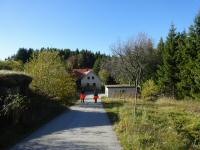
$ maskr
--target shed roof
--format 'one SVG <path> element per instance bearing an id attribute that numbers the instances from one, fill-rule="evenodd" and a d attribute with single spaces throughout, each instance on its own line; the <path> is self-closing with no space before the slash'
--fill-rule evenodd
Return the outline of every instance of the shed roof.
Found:
<path id="1" fill-rule="evenodd" d="M 126 85 L 116 84 L 118 85 L 105 85 L 105 87 L 110 88 L 136 88 L 134 86 Z"/>

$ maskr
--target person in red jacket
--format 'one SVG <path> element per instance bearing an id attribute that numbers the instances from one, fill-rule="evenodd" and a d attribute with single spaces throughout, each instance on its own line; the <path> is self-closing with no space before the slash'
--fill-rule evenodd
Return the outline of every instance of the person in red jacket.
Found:
<path id="1" fill-rule="evenodd" d="M 94 97 L 93 98 L 95 102 L 96 104 L 97 102 L 98 97 L 99 99 L 98 93 L 96 90 L 94 93 Z"/>
<path id="2" fill-rule="evenodd" d="M 86 96 L 83 90 L 80 94 L 80 99 L 83 104 Z"/>

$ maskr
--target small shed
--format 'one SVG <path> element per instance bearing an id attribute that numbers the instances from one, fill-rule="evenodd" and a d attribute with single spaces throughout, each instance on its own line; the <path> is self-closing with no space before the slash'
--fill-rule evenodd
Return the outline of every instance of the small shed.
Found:
<path id="1" fill-rule="evenodd" d="M 136 88 L 134 86 L 126 85 L 105 85 L 105 95 L 108 97 L 115 97 L 124 95 L 129 96 L 134 96 L 136 91 Z"/>

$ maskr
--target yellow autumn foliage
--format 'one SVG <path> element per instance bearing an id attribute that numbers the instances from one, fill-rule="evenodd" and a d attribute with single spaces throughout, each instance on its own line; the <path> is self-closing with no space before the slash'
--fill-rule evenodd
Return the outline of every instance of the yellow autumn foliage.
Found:
<path id="1" fill-rule="evenodd" d="M 25 71 L 33 77 L 33 80 L 31 86 L 35 89 L 40 91 L 50 96 L 61 97 L 61 98 L 74 96 L 76 92 L 76 83 L 74 78 L 66 71 L 64 63 L 63 63 L 58 54 L 58 52 L 44 51 L 42 52 L 33 54 L 33 56 L 30 62 L 25 65 Z"/>

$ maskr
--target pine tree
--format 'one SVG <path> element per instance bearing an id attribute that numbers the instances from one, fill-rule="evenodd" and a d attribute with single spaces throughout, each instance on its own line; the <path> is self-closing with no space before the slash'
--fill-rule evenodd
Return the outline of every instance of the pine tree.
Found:
<path id="1" fill-rule="evenodd" d="M 188 57 L 188 63 L 186 63 L 185 68 L 185 73 L 187 70 L 187 73 L 189 74 L 185 75 L 185 79 L 187 87 L 188 87 L 189 95 L 190 96 L 194 98 L 199 98 L 200 96 L 200 73 L 199 75 L 200 71 L 200 12 L 196 17 L 194 21 L 194 25 L 191 26 L 189 30 L 189 35 L 188 44 L 189 44 L 187 53 Z"/>
<path id="2" fill-rule="evenodd" d="M 28 61 L 29 57 L 28 50 L 24 48 L 20 48 L 17 53 L 15 57 L 15 60 L 19 61 L 23 61 L 21 62 L 26 63 Z"/>
<path id="3" fill-rule="evenodd" d="M 178 33 L 177 39 L 178 41 L 178 49 L 176 55 L 176 60 L 178 68 L 176 73 L 179 80 L 177 84 L 177 97 L 180 98 L 184 98 L 187 94 L 188 96 L 188 90 L 187 79 L 186 79 L 189 74 L 188 74 L 189 72 L 187 71 L 188 59 L 189 59 L 188 54 L 188 41 L 187 34 L 185 31 L 181 33 Z"/>
<path id="4" fill-rule="evenodd" d="M 162 62 L 162 54 L 164 50 L 164 45 L 165 47 L 164 42 L 162 37 L 159 42 L 157 47 L 157 51 L 156 55 L 158 60 L 158 64 L 161 64 Z"/>
<path id="5" fill-rule="evenodd" d="M 160 38 L 160 40 L 157 46 L 156 53 L 157 67 L 157 73 L 153 72 L 155 73 L 156 83 L 158 80 L 159 76 L 162 76 L 163 74 L 162 70 L 161 72 L 161 67 L 163 64 L 163 57 L 165 42 L 164 44 L 163 38 Z"/>
<path id="6" fill-rule="evenodd" d="M 158 74 L 159 77 L 158 82 L 164 94 L 175 97 L 177 92 L 176 83 L 177 85 L 177 75 L 176 73 L 178 68 L 177 67 L 176 59 L 177 47 L 177 36 L 176 29 L 174 25 L 172 25 L 167 38 L 165 45 L 164 50 L 162 54 L 163 64 L 159 67 Z"/>
<path id="7" fill-rule="evenodd" d="M 93 71 L 97 74 L 98 74 L 101 68 L 101 63 L 102 59 L 101 58 L 97 58 L 95 62 L 93 67 Z"/>

